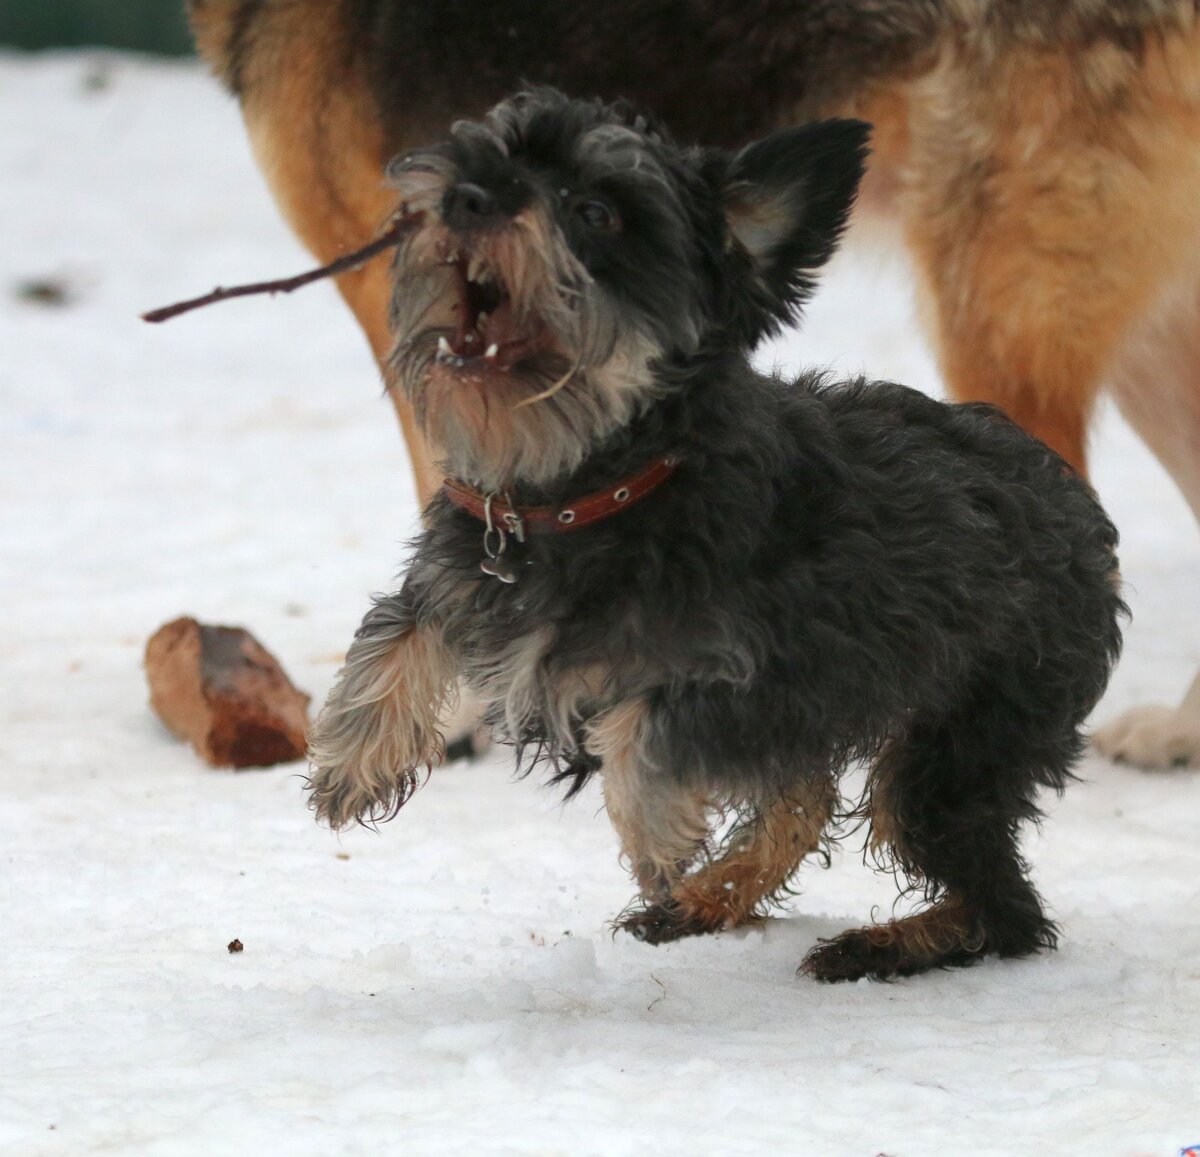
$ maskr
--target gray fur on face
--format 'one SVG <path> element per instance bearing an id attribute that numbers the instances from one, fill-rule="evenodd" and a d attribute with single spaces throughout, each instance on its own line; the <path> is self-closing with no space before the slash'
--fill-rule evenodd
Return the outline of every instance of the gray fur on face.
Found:
<path id="1" fill-rule="evenodd" d="M 443 209 L 455 188 L 485 170 L 479 180 L 497 181 L 491 169 L 509 160 L 509 138 L 519 140 L 530 109 L 511 101 L 493 112 L 486 125 L 456 124 L 447 147 L 409 154 L 390 165 L 389 176 L 407 211 L 421 219 L 421 226 L 397 252 L 392 318 L 396 344 L 389 364 L 393 383 L 406 392 L 429 439 L 438 448 L 448 472 L 489 490 L 504 490 L 520 483 L 544 485 L 575 470 L 595 442 L 624 427 L 660 393 L 661 384 L 651 368 L 664 353 L 659 332 L 640 323 L 638 314 L 588 269 L 569 245 L 562 227 L 566 189 L 539 182 L 520 166 L 507 170 L 502 183 L 519 186 L 519 205 L 500 222 L 474 229 L 460 227 Z M 498 376 L 485 358 L 459 359 L 444 356 L 460 327 L 465 276 L 471 293 L 477 281 L 498 289 L 518 331 L 531 335 L 538 349 Z M 653 185 L 664 206 L 672 206 L 668 180 L 642 138 L 622 125 L 601 123 L 572 156 L 586 182 L 608 175 L 643 189 Z M 683 343 L 694 351 L 697 339 L 693 325 Z M 475 355 L 486 352 L 482 325 Z"/>

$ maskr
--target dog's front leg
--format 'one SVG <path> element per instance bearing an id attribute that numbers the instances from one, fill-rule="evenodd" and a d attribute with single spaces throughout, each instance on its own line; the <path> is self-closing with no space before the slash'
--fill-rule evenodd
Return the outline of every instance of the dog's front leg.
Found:
<path id="1" fill-rule="evenodd" d="M 357 631 L 343 667 L 310 736 L 309 756 L 313 769 L 310 781 L 310 806 L 336 830 L 354 821 L 365 822 L 391 818 L 418 786 L 420 771 L 441 760 L 443 741 L 439 729 L 440 717 L 456 695 L 455 663 L 438 627 L 418 623 L 409 600 L 402 593 L 378 600 Z"/>
<path id="2" fill-rule="evenodd" d="M 665 902 L 689 862 L 702 850 L 710 833 L 706 815 L 706 797 L 677 784 L 668 769 L 658 766 L 648 753 L 649 728 L 647 707 L 643 699 L 625 701 L 601 715 L 588 728 L 586 749 L 601 760 L 606 808 L 621 841 L 622 852 L 638 885 L 642 902 L 648 906 Z"/>

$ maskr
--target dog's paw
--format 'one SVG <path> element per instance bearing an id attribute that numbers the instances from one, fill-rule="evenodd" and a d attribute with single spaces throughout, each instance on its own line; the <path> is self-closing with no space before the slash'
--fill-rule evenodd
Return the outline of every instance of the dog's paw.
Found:
<path id="1" fill-rule="evenodd" d="M 1092 737 L 1096 751 L 1115 762 L 1147 769 L 1178 768 L 1200 768 L 1200 717 L 1189 711 L 1151 706 L 1130 709 L 1113 722 L 1097 730 Z"/>
<path id="2" fill-rule="evenodd" d="M 872 944 L 862 929 L 844 933 L 833 939 L 822 941 L 809 951 L 799 969 L 800 973 L 828 983 L 856 980 L 866 977 L 874 979 L 885 979 L 902 974 L 903 953 L 897 944 L 885 945 Z"/>
<path id="3" fill-rule="evenodd" d="M 968 963 L 972 957 L 964 953 L 939 960 L 911 958 L 899 941 L 882 943 L 870 936 L 871 929 L 859 929 L 846 932 L 830 940 L 822 941 L 807 954 L 799 970 L 802 975 L 808 975 L 819 981 L 831 983 L 863 979 L 886 980 L 915 974 L 935 967 Z"/>
<path id="4" fill-rule="evenodd" d="M 615 921 L 616 928 L 627 932 L 636 939 L 652 945 L 658 945 L 687 937 L 721 931 L 726 925 L 721 922 L 714 924 L 671 902 L 659 902 L 628 910 Z"/>
<path id="5" fill-rule="evenodd" d="M 940 909 L 933 909 L 913 917 L 847 931 L 829 940 L 822 940 L 807 954 L 799 969 L 800 974 L 828 983 L 864 979 L 885 980 L 914 975 L 937 968 L 960 967 L 973 963 L 987 953 L 985 937 L 978 930 L 959 922 L 957 915 L 947 911 L 939 929 L 934 930 L 930 921 L 939 917 Z M 1037 945 L 1033 944 L 1001 954 L 1022 955 L 1035 950 Z"/>
<path id="6" fill-rule="evenodd" d="M 397 775 L 367 776 L 347 767 L 315 766 L 308 780 L 309 806 L 316 814 L 318 821 L 337 831 L 356 823 L 370 825 L 392 819 L 420 784 L 420 778 L 414 769 Z"/>

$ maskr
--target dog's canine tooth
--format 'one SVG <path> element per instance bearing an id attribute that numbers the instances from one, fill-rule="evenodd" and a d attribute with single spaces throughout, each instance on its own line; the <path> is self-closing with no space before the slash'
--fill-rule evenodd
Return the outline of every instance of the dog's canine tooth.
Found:
<path id="1" fill-rule="evenodd" d="M 490 359 L 494 359 L 497 357 L 499 350 L 498 344 L 494 343 L 489 345 L 485 353 L 485 358 Z"/>
<path id="2" fill-rule="evenodd" d="M 437 356 L 436 360 L 443 361 L 450 359 L 453 355 L 453 351 L 446 337 L 443 335 L 438 337 Z"/>

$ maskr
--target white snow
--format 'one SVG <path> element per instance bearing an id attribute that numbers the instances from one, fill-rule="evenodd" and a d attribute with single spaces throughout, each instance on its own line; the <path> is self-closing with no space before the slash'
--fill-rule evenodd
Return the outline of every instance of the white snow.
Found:
<path id="1" fill-rule="evenodd" d="M 320 702 L 371 591 L 389 586 L 416 515 L 402 446 L 360 334 L 327 285 L 286 298 L 225 304 L 154 329 L 137 312 L 226 283 L 297 272 L 311 263 L 279 220 L 252 165 L 235 108 L 195 66 L 87 56 L 0 59 L 0 565 L 4 696 L 0 708 L 0 1154 L 792 1154 L 825 1157 L 1071 1154 L 1168 1155 L 1200 1139 L 1200 774 L 1134 772 L 1093 758 L 1028 847 L 1038 883 L 1064 928 L 1059 953 L 894 983 L 823 987 L 794 975 L 811 944 L 892 905 L 894 882 L 863 867 L 856 843 L 804 878 L 804 893 L 766 927 L 653 949 L 607 930 L 631 892 L 595 792 L 567 807 L 534 782 L 511 782 L 506 756 L 444 769 L 380 833 L 319 830 L 305 807 L 296 767 L 237 775 L 207 770 L 149 715 L 140 663 L 145 638 L 178 613 L 250 627 Z M 1136 619 L 1100 722 L 1141 700 L 1176 700 L 1200 663 L 1196 591 L 1200 544 L 1188 512 L 1155 462 L 1111 412 L 1096 435 L 1095 479 L 1125 534 L 1123 557 Z M 837 262 L 804 331 L 763 356 L 860 368 L 937 390 L 936 372 L 914 330 L 905 271 L 852 253 Z M 16 300 L 14 283 L 64 273 L 81 288 L 77 304 L 57 309 Z"/>

